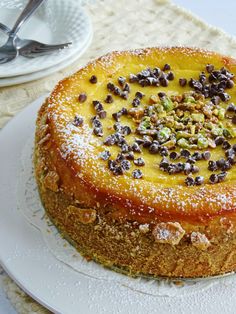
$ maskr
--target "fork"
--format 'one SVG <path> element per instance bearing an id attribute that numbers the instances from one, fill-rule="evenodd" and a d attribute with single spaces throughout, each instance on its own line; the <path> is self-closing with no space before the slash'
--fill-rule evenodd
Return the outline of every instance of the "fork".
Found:
<path id="1" fill-rule="evenodd" d="M 2 64 L 11 61 L 17 57 L 19 53 L 16 46 L 15 41 L 16 40 L 15 35 L 17 34 L 21 27 L 42 3 L 45 0 L 29 0 L 25 8 L 20 15 L 17 20 L 13 28 L 10 32 L 9 37 L 6 43 L 1 47 L 0 48 L 0 64 Z"/>
<path id="2" fill-rule="evenodd" d="M 70 42 L 66 42 L 68 43 L 49 45 L 51 44 L 45 44 L 34 40 L 19 38 L 16 34 L 15 37 L 15 43 L 20 55 L 24 56 L 25 57 L 32 58 L 49 54 L 57 50 L 67 48 L 73 43 Z M 11 29 L 4 24 L 0 22 L 0 30 L 1 30 L 8 35 L 10 34 L 11 30 Z"/>

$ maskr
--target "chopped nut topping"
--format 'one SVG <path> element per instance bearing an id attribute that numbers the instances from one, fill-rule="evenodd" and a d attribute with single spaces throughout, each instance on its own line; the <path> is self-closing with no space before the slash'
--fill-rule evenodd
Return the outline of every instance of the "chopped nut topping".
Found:
<path id="1" fill-rule="evenodd" d="M 203 250 L 205 250 L 211 245 L 209 240 L 208 239 L 205 235 L 206 234 L 203 234 L 199 232 L 192 232 L 191 235 L 191 241 L 193 245 L 194 246 L 198 249 Z"/>
<path id="2" fill-rule="evenodd" d="M 49 189 L 50 190 L 54 192 L 58 192 L 59 188 L 59 176 L 57 172 L 53 171 L 49 171 L 45 177 L 43 181 L 44 187 Z"/>
<path id="3" fill-rule="evenodd" d="M 156 225 L 152 233 L 154 237 L 156 242 L 160 243 L 164 243 L 174 245 L 178 245 L 180 241 L 183 237 L 185 233 L 185 231 L 178 222 L 166 222 L 168 223 L 163 222 Z"/>
<path id="4" fill-rule="evenodd" d="M 67 207 L 68 213 L 68 214 L 73 215 L 77 218 L 80 223 L 84 224 L 88 224 L 93 223 L 96 219 L 96 210 L 94 209 L 87 209 L 79 208 L 71 205 Z"/>

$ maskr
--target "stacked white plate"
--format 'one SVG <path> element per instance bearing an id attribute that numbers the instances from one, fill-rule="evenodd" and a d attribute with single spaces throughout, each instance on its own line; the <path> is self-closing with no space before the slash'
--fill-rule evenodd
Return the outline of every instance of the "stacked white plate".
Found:
<path id="1" fill-rule="evenodd" d="M 92 38 L 92 27 L 91 22 L 83 7 L 81 6 L 80 1 L 66 0 L 47 0 L 25 24 L 20 31 L 18 35 L 22 38 L 32 39 L 49 44 L 55 44 L 69 42 L 73 44 L 68 48 L 54 52 L 52 54 L 35 58 L 27 58 L 20 56 L 8 63 L 0 64 L 0 87 L 13 85 L 31 81 L 47 76 L 66 67 L 72 63 L 86 50 L 90 43 Z M 0 0 L 0 21 L 10 27 L 12 27 L 27 1 L 13 0 Z M 7 36 L 0 30 L 0 46 L 6 42 Z"/>

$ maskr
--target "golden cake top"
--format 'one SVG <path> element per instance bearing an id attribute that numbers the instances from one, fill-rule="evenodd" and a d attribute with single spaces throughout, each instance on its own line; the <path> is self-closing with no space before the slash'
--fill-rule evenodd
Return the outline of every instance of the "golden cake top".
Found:
<path id="1" fill-rule="evenodd" d="M 160 212 L 181 214 L 192 213 L 213 214 L 226 209 L 234 209 L 236 197 L 234 192 L 236 143 L 236 114 L 234 78 L 236 65 L 234 60 L 214 53 L 186 48 L 157 49 L 156 48 L 110 54 L 97 60 L 70 77 L 60 82 L 48 100 L 48 119 L 53 138 L 59 149 L 61 156 L 73 170 L 75 176 L 91 187 L 100 202 L 104 194 L 107 202 L 120 202 L 120 209 L 117 215 L 122 215 L 122 208 L 130 208 L 130 214 L 140 216 Z M 136 201 L 138 210 L 133 206 Z"/>

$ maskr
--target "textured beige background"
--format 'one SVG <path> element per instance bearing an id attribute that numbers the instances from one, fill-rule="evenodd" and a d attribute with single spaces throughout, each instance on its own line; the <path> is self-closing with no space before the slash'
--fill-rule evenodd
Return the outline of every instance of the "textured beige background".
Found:
<path id="1" fill-rule="evenodd" d="M 57 82 L 64 77 L 75 71 L 92 59 L 113 50 L 118 50 L 143 47 L 158 46 L 172 46 L 176 45 L 187 46 L 195 46 L 211 50 L 215 50 L 228 55 L 236 56 L 236 40 L 225 33 L 208 25 L 182 9 L 177 7 L 167 0 L 121 0 L 117 1 L 111 0 L 97 0 L 86 5 L 93 22 L 94 32 L 94 37 L 91 45 L 85 54 L 76 61 L 73 65 L 46 78 L 33 82 L 5 88 L 0 88 L 0 128 L 4 126 L 14 115 L 41 95 L 51 91 Z M 5 285 L 5 289 L 7 294 L 18 313 L 26 314 L 31 313 L 49 313 L 30 298 L 25 295 L 0 269 L 0 276 L 4 277 Z"/>

